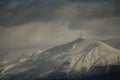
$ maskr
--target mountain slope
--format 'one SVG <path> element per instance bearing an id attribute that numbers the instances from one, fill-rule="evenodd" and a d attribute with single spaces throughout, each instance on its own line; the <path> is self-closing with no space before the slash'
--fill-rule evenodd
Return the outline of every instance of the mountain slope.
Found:
<path id="1" fill-rule="evenodd" d="M 115 71 L 110 69 L 112 68 L 109 66 L 116 65 L 120 65 L 120 54 L 119 50 L 115 49 L 100 41 L 84 39 L 84 38 L 81 37 L 77 39 L 76 40 L 66 44 L 49 49 L 39 54 L 37 54 L 37 56 L 31 58 L 22 63 L 16 63 L 18 64 L 8 70 L 3 72 L 2 74 L 2 78 L 5 78 L 9 80 L 24 80 L 22 79 L 29 80 L 34 80 L 34 79 L 47 77 L 48 75 L 52 74 L 55 76 L 56 74 L 63 73 L 68 77 L 72 77 L 77 76 L 81 77 L 86 76 L 103 74 L 108 73 L 111 71 L 113 72 Z M 101 67 L 103 68 L 100 68 Z"/>
<path id="2" fill-rule="evenodd" d="M 117 39 L 112 39 L 102 40 L 102 41 L 111 46 L 115 48 L 120 49 L 120 39 L 119 38 Z"/>

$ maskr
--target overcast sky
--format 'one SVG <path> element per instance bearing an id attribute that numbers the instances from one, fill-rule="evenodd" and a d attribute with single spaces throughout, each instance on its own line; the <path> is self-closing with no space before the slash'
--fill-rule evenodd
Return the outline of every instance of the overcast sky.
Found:
<path id="1" fill-rule="evenodd" d="M 88 38 L 98 39 L 119 38 L 120 32 L 120 4 L 119 0 L 68 0 L 1 0 L 0 3 L 0 50 L 11 48 L 14 49 L 18 48 L 39 47 L 42 49 L 46 49 L 49 47 L 51 47 L 71 41 L 77 38 L 81 35 L 85 35 Z"/>

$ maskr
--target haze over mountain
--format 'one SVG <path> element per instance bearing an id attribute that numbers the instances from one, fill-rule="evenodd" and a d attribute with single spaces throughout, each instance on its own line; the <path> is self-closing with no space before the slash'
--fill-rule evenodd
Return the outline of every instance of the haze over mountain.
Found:
<path id="1" fill-rule="evenodd" d="M 102 40 L 102 41 L 115 48 L 120 49 L 120 39 L 119 38 L 117 39 L 112 39 Z"/>

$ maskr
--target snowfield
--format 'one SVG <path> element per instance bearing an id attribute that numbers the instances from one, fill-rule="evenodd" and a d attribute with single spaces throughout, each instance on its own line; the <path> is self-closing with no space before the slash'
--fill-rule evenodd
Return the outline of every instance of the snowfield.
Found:
<path id="1" fill-rule="evenodd" d="M 0 75 L 2 76 L 0 77 L 6 80 L 34 80 L 38 78 L 43 78 L 48 76 L 49 75 L 54 73 L 54 72 L 61 73 L 66 73 L 64 74 L 68 77 L 72 77 L 76 76 L 76 75 L 80 77 L 92 75 L 96 75 L 108 73 L 111 71 L 111 67 L 109 66 L 116 65 L 120 65 L 120 51 L 100 41 L 88 39 L 85 39 L 81 37 L 73 41 L 63 45 L 57 46 L 53 48 L 47 50 L 43 52 L 38 51 L 37 54 L 32 55 L 30 58 L 25 58 L 21 59 L 19 63 L 15 63 L 7 66 L 5 68 Z M 57 74 L 53 74 L 55 75 Z M 100 68 L 101 67 L 103 68 Z M 114 73 L 114 70 L 113 71 Z"/>

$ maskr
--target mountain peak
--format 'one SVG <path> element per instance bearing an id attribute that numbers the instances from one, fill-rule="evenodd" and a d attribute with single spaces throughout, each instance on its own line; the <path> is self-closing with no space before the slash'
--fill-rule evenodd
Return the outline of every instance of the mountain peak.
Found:
<path id="1" fill-rule="evenodd" d="M 120 52 L 117 50 L 104 43 L 100 41 L 95 40 L 91 40 L 87 39 L 82 36 L 80 36 L 80 37 L 73 41 L 66 44 L 61 45 L 47 50 L 43 52 L 37 56 L 32 60 L 28 60 L 24 62 L 13 67 L 7 71 L 4 73 L 6 73 L 8 77 L 10 73 L 14 75 L 12 76 L 15 77 L 14 74 L 16 75 L 16 73 L 20 73 L 21 74 L 18 74 L 17 79 L 18 80 L 22 80 L 23 78 L 27 80 L 33 80 L 37 77 L 43 77 L 47 75 L 52 73 L 53 72 L 63 72 L 67 74 L 68 75 L 73 75 L 78 74 L 76 75 L 82 76 L 79 74 L 86 74 L 84 75 L 93 74 L 101 74 L 101 72 L 103 72 L 103 68 L 102 70 L 98 68 L 98 70 L 96 68 L 96 67 L 105 66 L 115 65 L 119 65 L 120 59 Z M 109 68 L 105 68 L 104 70 L 107 72 L 109 72 Z M 24 74 L 28 74 L 30 72 L 29 76 L 24 76 Z M 31 79 L 31 76 L 34 75 L 36 76 L 32 77 L 34 79 Z M 99 69 L 99 72 L 96 72 L 96 69 L 98 71 Z M 23 76 L 22 79 L 21 79 L 21 75 Z"/>

